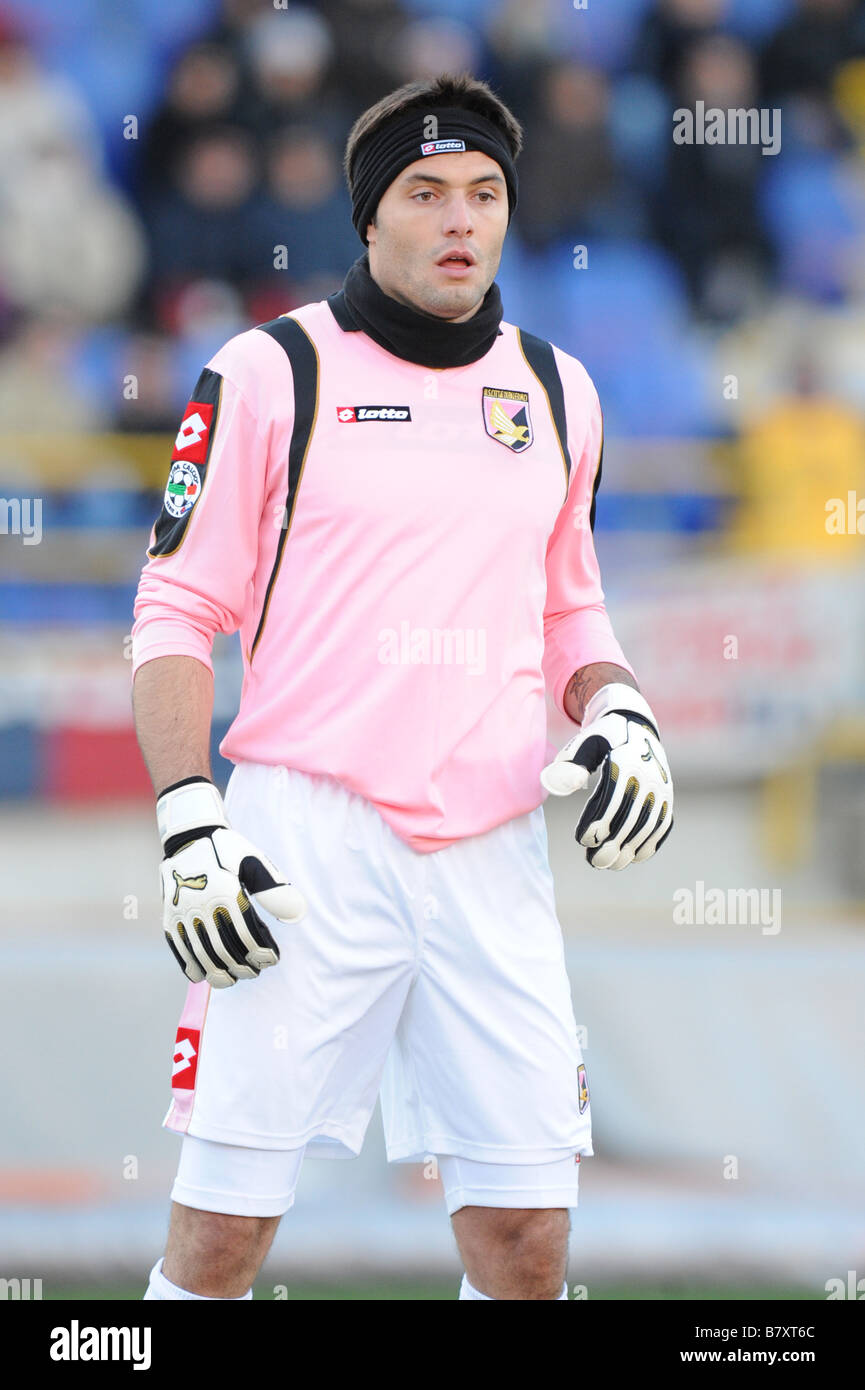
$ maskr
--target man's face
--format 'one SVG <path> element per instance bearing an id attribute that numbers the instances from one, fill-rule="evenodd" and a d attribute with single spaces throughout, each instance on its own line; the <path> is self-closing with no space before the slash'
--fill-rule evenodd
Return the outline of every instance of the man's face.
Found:
<path id="1" fill-rule="evenodd" d="M 475 313 L 497 273 L 508 222 L 508 193 L 500 165 L 478 150 L 423 156 L 405 168 L 389 186 L 378 204 L 375 222 L 366 227 L 371 275 L 383 290 L 393 298 L 430 315 L 453 321 L 465 321 Z"/>

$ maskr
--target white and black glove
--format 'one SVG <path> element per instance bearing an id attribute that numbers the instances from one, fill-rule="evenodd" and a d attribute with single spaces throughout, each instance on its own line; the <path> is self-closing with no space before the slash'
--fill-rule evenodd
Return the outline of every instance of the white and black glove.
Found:
<path id="1" fill-rule="evenodd" d="M 282 922 L 296 922 L 305 915 L 306 901 L 262 852 L 228 825 L 223 801 L 214 783 L 202 777 L 190 777 L 164 790 L 157 800 L 157 820 L 165 854 L 160 868 L 163 904 L 163 922 L 166 940 L 187 978 L 194 983 L 205 981 L 216 989 L 229 987 L 239 980 L 257 977 L 262 970 L 277 963 L 280 955 L 277 943 L 250 903 L 250 895 Z"/>
<path id="2" fill-rule="evenodd" d="M 591 773 L 600 768 L 600 777 L 584 808 L 574 835 L 578 842 L 587 847 L 587 860 L 592 867 L 619 869 L 650 858 L 663 843 L 673 827 L 673 785 L 653 711 L 640 693 L 626 684 L 610 683 L 598 690 L 587 703 L 580 732 L 566 744 L 540 774 L 543 787 L 552 794 L 563 796 L 586 787 Z"/>

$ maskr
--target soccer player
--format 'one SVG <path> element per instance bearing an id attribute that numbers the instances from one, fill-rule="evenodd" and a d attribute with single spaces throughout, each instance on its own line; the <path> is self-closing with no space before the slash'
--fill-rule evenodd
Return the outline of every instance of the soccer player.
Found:
<path id="1" fill-rule="evenodd" d="M 598 395 L 579 360 L 505 321 L 495 277 L 516 196 L 521 126 L 484 82 L 450 75 L 404 85 L 359 116 L 344 154 L 355 227 L 366 247 L 337 293 L 233 337 L 204 368 L 181 424 L 134 611 L 134 705 L 138 737 L 157 795 L 165 937 L 190 984 L 176 1039 L 168 1127 L 183 1136 L 166 1253 L 153 1269 L 145 1298 L 244 1300 L 294 1194 L 303 1155 L 356 1156 L 380 1091 L 389 1162 L 436 1158 L 464 1269 L 460 1299 L 564 1299 L 570 1208 L 577 1206 L 579 1159 L 592 1154 L 589 1093 L 573 1012 L 547 852 L 543 791 L 566 796 L 599 774 L 575 832 L 593 868 L 619 869 L 652 856 L 672 828 L 673 788 L 656 721 L 615 638 L 605 609 L 592 533 L 603 446 Z M 212 636 L 239 631 L 245 672 L 239 711 L 220 748 L 235 764 L 224 802 L 211 779 Z M 575 725 L 575 735 L 546 768 L 546 692 Z"/>

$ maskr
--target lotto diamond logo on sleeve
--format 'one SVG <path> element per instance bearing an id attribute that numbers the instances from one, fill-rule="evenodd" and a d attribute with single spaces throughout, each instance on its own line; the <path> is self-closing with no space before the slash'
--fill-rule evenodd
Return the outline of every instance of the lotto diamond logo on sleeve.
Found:
<path id="1" fill-rule="evenodd" d="M 214 407 L 212 403 L 199 402 L 191 400 L 175 441 L 174 450 L 174 458 L 196 464 L 202 464 L 206 461 L 207 453 L 208 437 L 212 421 Z"/>
<path id="2" fill-rule="evenodd" d="M 151 558 L 174 555 L 183 543 L 193 510 L 204 490 L 209 462 L 218 432 L 223 382 L 221 375 L 209 368 L 203 368 L 186 408 L 174 442 L 162 507 L 154 528 L 153 540 L 147 554 Z"/>

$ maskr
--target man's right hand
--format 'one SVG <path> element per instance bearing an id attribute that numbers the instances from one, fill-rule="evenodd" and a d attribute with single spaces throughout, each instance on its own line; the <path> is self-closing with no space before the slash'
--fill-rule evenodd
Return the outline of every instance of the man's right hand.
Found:
<path id="1" fill-rule="evenodd" d="M 279 946 L 250 903 L 251 894 L 263 908 L 284 922 L 297 922 L 306 914 L 306 901 L 263 853 L 229 826 L 221 797 L 215 785 L 204 777 L 189 778 L 165 790 L 157 801 L 157 817 L 165 854 L 161 867 L 164 931 L 169 946 L 187 978 L 195 984 L 204 981 L 216 988 L 228 988 L 240 979 L 256 978 L 262 970 L 279 961 Z"/>

